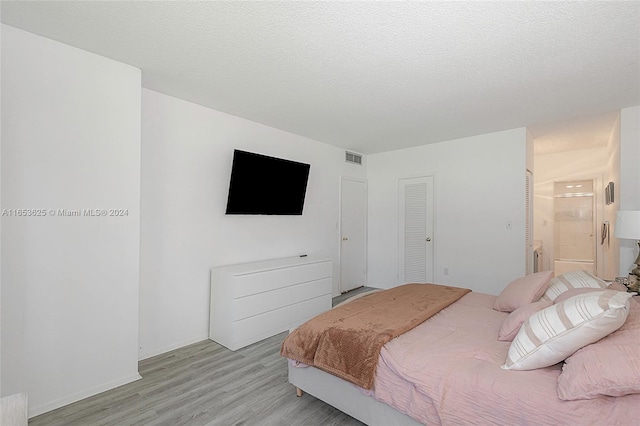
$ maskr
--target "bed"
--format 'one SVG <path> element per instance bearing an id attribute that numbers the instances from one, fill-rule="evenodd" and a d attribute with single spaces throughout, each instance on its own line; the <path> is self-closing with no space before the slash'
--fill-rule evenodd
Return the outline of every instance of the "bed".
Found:
<path id="1" fill-rule="evenodd" d="M 613 375 L 625 383 L 612 388 L 609 383 L 604 395 L 576 395 L 570 384 L 564 383 L 575 395 L 559 397 L 558 383 L 565 363 L 522 371 L 504 369 L 513 342 L 497 339 L 511 314 L 494 309 L 500 297 L 470 291 L 413 328 L 383 344 L 377 360 L 374 384 L 369 390 L 299 360 L 289 360 L 289 380 L 297 389 L 309 393 L 368 425 L 418 425 L 418 424 L 640 424 L 640 366 L 635 360 L 640 353 L 640 302 L 629 297 L 622 297 L 622 293 L 598 287 L 562 301 L 620 293 L 619 300 L 628 300 L 624 319 L 613 332 L 578 350 L 572 349 L 575 362 L 566 364 L 576 370 L 585 369 L 581 364 L 584 350 L 587 358 L 602 358 L 603 370 L 615 363 Z M 549 300 L 549 280 L 544 287 L 544 293 L 538 288 L 527 297 L 529 304 L 542 304 L 541 313 L 555 301 Z M 572 381 L 576 373 L 565 367 L 565 375 Z M 598 376 L 598 369 L 589 364 L 588 374 Z M 589 353 L 594 348 L 603 350 Z"/>

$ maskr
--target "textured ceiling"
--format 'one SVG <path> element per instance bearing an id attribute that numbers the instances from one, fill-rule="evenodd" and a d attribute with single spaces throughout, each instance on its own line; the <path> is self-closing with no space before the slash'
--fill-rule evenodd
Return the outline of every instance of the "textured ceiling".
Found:
<path id="1" fill-rule="evenodd" d="M 561 122 L 547 123 L 531 126 L 528 129 L 534 138 L 534 155 L 540 155 L 585 149 L 606 147 L 609 141 L 615 123 L 619 116 L 619 111 L 614 111 L 609 113 L 601 114 L 594 116 L 586 116 Z"/>
<path id="2" fill-rule="evenodd" d="M 372 153 L 512 128 L 599 114 L 640 103 L 640 2 L 165 2 L 131 1 L 22 2 L 2 1 L 2 22 L 142 68 L 144 87 L 317 140 L 364 153 Z"/>

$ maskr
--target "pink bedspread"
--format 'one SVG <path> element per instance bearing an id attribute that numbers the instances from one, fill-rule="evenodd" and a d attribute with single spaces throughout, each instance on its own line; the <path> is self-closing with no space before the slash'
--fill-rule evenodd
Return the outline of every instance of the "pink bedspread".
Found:
<path id="1" fill-rule="evenodd" d="M 561 371 L 559 365 L 543 369 L 530 371 L 510 371 L 499 368 L 505 361 L 510 343 L 497 341 L 499 329 L 507 314 L 492 310 L 495 297 L 478 293 L 469 293 L 458 301 L 407 333 L 387 343 L 381 351 L 375 382 L 375 398 L 392 406 L 422 423 L 430 425 L 488 424 L 511 425 L 615 425 L 640 425 L 640 394 L 615 398 L 601 397 L 593 400 L 563 401 L 557 398 L 557 378 Z"/>

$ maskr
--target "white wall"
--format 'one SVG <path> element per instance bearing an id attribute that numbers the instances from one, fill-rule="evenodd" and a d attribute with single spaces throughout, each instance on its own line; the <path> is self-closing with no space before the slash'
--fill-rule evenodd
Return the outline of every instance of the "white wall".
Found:
<path id="1" fill-rule="evenodd" d="M 2 174 L 1 163 L 2 141 L 2 102 L 0 101 L 0 211 L 2 208 L 1 178 Z M 1 263 L 2 241 L 2 224 L 0 219 L 0 322 L 2 317 L 2 272 Z M 2 327 L 0 323 L 0 396 L 4 395 L 2 391 L 3 376 L 2 373 Z M 2 79 L 2 33 L 3 28 L 0 24 L 0 82 Z M 0 100 L 2 96 L 1 83 L 0 85 Z M 1 11 L 2 8 L 0 6 L 0 19 L 2 14 Z"/>
<path id="2" fill-rule="evenodd" d="M 542 241 L 544 270 L 554 270 L 554 181 L 581 180 L 597 179 L 594 187 L 596 206 L 596 221 L 598 233 L 603 219 L 604 193 L 604 176 L 609 173 L 607 167 L 610 151 L 608 146 L 588 149 L 539 155 L 535 156 L 534 193 L 534 239 Z M 605 278 L 602 273 L 604 269 L 602 245 L 597 240 L 598 275 Z M 596 240 L 600 237 L 596 236 Z"/>
<path id="3" fill-rule="evenodd" d="M 138 378 L 137 369 L 139 250 L 140 96 L 140 71 L 105 58 L 3 25 L 2 30 L 2 209 L 129 209 L 127 217 L 58 217 L 48 213 L 43 217 L 2 216 L 2 395 L 28 391 L 32 416 Z"/>
<path id="4" fill-rule="evenodd" d="M 435 175 L 435 210 L 435 266 L 434 282 L 464 287 L 491 294 L 498 294 L 509 282 L 525 274 L 525 205 L 526 137 L 524 128 L 520 128 L 368 156 L 369 208 L 368 263 L 368 286 L 388 288 L 397 285 L 398 245 L 398 179 L 407 177 Z M 513 229 L 506 229 L 507 220 L 513 223 Z M 444 276 L 444 268 L 448 268 L 450 275 Z"/>
<path id="5" fill-rule="evenodd" d="M 526 129 L 526 168 L 533 173 L 535 172 L 535 161 L 534 148 L 535 150 L 534 142 L 535 140 L 532 134 Z"/>
<path id="6" fill-rule="evenodd" d="M 614 182 L 614 203 L 609 205 L 604 205 L 604 216 L 603 220 L 608 221 L 610 225 L 608 243 L 602 246 L 602 253 L 604 262 L 602 276 L 606 279 L 612 280 L 619 275 L 619 270 L 620 240 L 614 237 L 616 212 L 619 208 L 620 202 L 620 115 L 618 115 L 607 144 L 608 156 L 606 166 L 604 183 Z"/>
<path id="7" fill-rule="evenodd" d="M 621 109 L 620 150 L 620 201 L 619 210 L 640 210 L 640 106 Z M 638 253 L 637 243 L 632 240 L 620 240 L 620 276 L 626 276 L 631 269 Z"/>
<path id="8" fill-rule="evenodd" d="M 339 294 L 339 239 L 338 228 L 340 175 L 365 178 L 365 167 L 344 163 L 344 150 L 148 90 L 142 90 L 142 192 L 140 326 L 140 359 L 207 338 L 209 311 L 209 269 L 221 265 L 306 254 L 328 258 L 334 262 L 334 294 Z M 311 164 L 307 194 L 302 216 L 225 216 L 225 211 L 233 152 L 236 148 Z"/>

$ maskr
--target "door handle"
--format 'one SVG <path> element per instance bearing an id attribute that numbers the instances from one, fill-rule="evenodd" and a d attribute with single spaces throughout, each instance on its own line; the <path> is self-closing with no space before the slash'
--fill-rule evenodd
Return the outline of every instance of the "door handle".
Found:
<path id="1" fill-rule="evenodd" d="M 431 242 L 431 237 L 427 237 L 426 240 L 427 242 Z"/>

